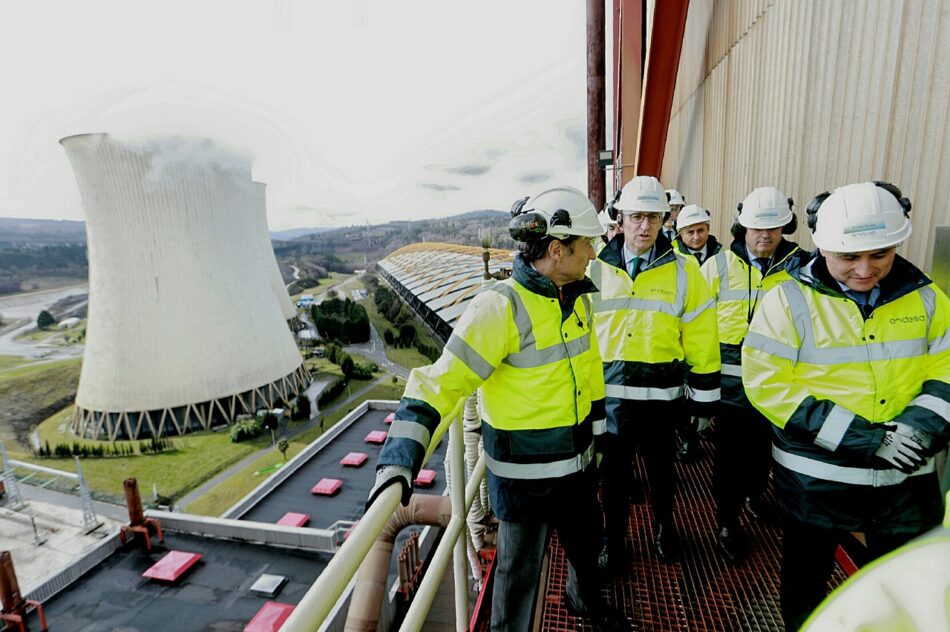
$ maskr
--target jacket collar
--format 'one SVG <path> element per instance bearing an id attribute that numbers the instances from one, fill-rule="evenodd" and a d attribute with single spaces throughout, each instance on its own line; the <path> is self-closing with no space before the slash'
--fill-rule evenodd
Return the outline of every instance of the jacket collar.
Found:
<path id="1" fill-rule="evenodd" d="M 621 269 L 625 269 L 625 264 L 622 252 L 624 241 L 624 235 L 621 233 L 613 237 L 599 253 L 598 258 L 605 263 Z M 658 235 L 654 246 L 656 255 L 653 261 L 646 269 L 650 269 L 658 267 L 675 259 L 675 255 L 670 241 L 663 235 L 661 231 Z"/>
<path id="2" fill-rule="evenodd" d="M 782 239 L 772 258 L 773 264 L 766 276 L 785 270 L 801 267 L 809 257 L 809 253 L 801 249 L 798 244 L 792 241 L 782 238 Z M 745 241 L 736 239 L 732 243 L 730 247 L 731 252 L 741 259 L 745 264 L 751 266 Z"/>
<path id="3" fill-rule="evenodd" d="M 706 244 L 706 256 L 704 261 L 712 257 L 720 251 L 722 246 L 718 241 L 714 235 L 710 234 Z M 682 254 L 692 256 L 693 254 L 681 239 L 678 236 L 672 243 L 673 247 Z"/>
<path id="4" fill-rule="evenodd" d="M 914 265 L 900 256 L 896 255 L 891 271 L 880 283 L 880 296 L 877 301 L 878 306 L 892 301 L 932 283 L 928 277 Z M 840 298 L 845 296 L 828 270 L 825 258 L 817 250 L 799 267 L 788 269 L 789 273 L 792 277 L 820 293 Z"/>
<path id="5" fill-rule="evenodd" d="M 583 294 L 596 292 L 597 288 L 591 280 L 585 275 L 584 279 L 566 284 L 559 290 L 555 284 L 529 264 L 525 264 L 520 254 L 517 254 L 514 261 L 512 275 L 514 280 L 531 292 L 549 298 L 556 298 L 562 300 L 562 304 L 573 306 L 577 298 Z"/>

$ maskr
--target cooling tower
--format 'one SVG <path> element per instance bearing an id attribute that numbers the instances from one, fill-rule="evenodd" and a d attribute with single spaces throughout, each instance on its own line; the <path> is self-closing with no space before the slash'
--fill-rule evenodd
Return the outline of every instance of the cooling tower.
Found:
<path id="1" fill-rule="evenodd" d="M 174 139 L 136 144 L 117 141 L 104 134 L 70 136 L 61 140 L 74 172 L 86 214 L 90 288 L 85 352 L 72 427 L 81 436 L 112 439 L 188 432 L 231 421 L 238 414 L 272 406 L 279 399 L 289 401 L 309 380 L 273 289 L 270 273 L 259 247 L 249 160 L 211 141 Z"/>
<path id="2" fill-rule="evenodd" d="M 290 321 L 296 317 L 296 310 L 284 284 L 270 238 L 267 222 L 266 211 L 266 183 L 252 182 L 252 216 L 255 220 L 254 233 L 261 258 L 261 265 L 265 266 L 268 272 L 269 280 L 285 320 Z"/>

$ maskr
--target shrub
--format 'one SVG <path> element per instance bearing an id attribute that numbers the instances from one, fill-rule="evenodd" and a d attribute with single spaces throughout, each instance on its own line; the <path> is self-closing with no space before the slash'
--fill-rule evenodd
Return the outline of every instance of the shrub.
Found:
<path id="1" fill-rule="evenodd" d="M 229 431 L 229 437 L 232 442 L 240 442 L 254 438 L 262 434 L 264 429 L 262 423 L 257 419 L 247 419 L 234 422 Z"/>

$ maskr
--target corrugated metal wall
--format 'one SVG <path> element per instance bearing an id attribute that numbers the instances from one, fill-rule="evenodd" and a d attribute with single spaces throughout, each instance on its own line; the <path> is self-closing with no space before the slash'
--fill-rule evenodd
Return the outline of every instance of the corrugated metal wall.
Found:
<path id="1" fill-rule="evenodd" d="M 912 200 L 914 233 L 900 253 L 928 271 L 932 262 L 934 227 L 950 223 L 950 146 L 945 142 L 950 108 L 950 3 L 943 0 L 695 0 L 691 1 L 661 179 L 664 185 L 682 190 L 689 202 L 704 205 L 714 213 L 713 232 L 726 242 L 736 203 L 755 187 L 774 183 L 795 198 L 801 227 L 794 238 L 805 248 L 814 247 L 802 220 L 806 204 L 816 194 L 848 183 L 874 179 L 892 180 Z"/>

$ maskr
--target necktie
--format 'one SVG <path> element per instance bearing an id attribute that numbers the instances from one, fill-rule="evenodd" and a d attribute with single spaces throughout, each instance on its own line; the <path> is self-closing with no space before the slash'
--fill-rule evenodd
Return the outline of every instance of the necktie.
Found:
<path id="1" fill-rule="evenodd" d="M 632 280 L 635 280 L 639 272 L 639 266 L 641 261 L 641 257 L 634 257 L 630 263 L 629 272 Z"/>
<path id="2" fill-rule="evenodd" d="M 863 316 L 867 318 L 871 312 L 870 297 L 870 292 L 849 291 L 845 293 L 856 302 Z"/>
<path id="3" fill-rule="evenodd" d="M 769 263 L 769 258 L 763 257 L 758 257 L 754 259 L 757 266 L 763 274 L 767 271 Z"/>
<path id="4" fill-rule="evenodd" d="M 703 261 L 703 253 L 700 251 L 691 253 L 696 257 L 696 258 L 699 264 L 702 265 Z"/>

